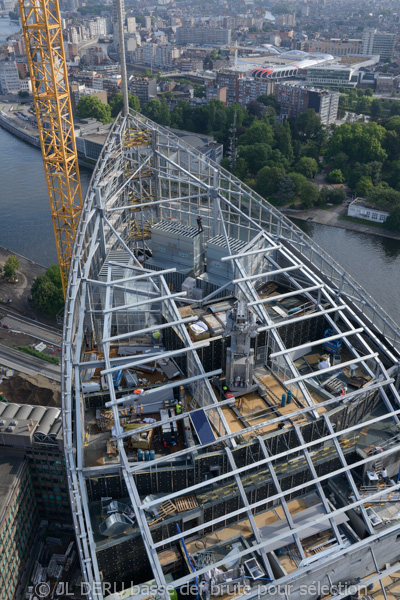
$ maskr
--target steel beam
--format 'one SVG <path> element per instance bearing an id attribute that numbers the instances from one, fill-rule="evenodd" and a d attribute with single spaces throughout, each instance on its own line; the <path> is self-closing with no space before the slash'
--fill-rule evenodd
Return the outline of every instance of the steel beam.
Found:
<path id="1" fill-rule="evenodd" d="M 363 332 L 365 328 L 359 328 L 353 330 L 313 341 L 281 351 L 270 354 L 270 358 L 274 358 L 282 355 L 311 347 L 322 344 L 339 339 L 345 338 L 352 335 Z"/>

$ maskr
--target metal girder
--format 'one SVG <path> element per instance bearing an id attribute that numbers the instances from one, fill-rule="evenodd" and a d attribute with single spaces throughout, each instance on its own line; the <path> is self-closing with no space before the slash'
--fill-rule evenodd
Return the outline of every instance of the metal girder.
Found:
<path id="1" fill-rule="evenodd" d="M 271 354 L 269 358 L 274 358 L 281 355 L 293 352 L 318 345 L 324 344 L 324 343 L 347 337 L 364 331 L 364 328 L 359 328 L 354 330 L 342 333 L 306 343 L 277 352 Z"/>
<path id="2" fill-rule="evenodd" d="M 291 530 L 295 530 L 295 525 L 291 514 L 287 505 L 287 503 L 274 468 L 271 459 L 267 464 L 269 471 L 277 492 L 282 494 L 280 500 L 283 511 L 288 524 Z M 293 532 L 293 538 L 297 548 L 300 556 L 302 559 L 306 558 L 303 547 L 300 540 L 298 533 Z M 264 441 L 261 436 L 257 436 L 258 441 L 262 452 L 265 458 L 270 458 L 269 454 Z"/>
<path id="3" fill-rule="evenodd" d="M 330 372 L 337 371 L 344 367 L 349 366 L 356 363 L 377 357 L 379 353 L 371 353 L 371 354 L 350 360 L 328 368 L 323 369 L 300 376 L 284 382 L 287 385 L 291 384 L 320 375 L 323 375 Z"/>
<path id="4" fill-rule="evenodd" d="M 152 356 L 144 359 L 142 354 L 140 358 L 130 362 L 114 367 L 110 367 L 106 369 L 101 371 L 101 375 L 106 375 L 112 373 L 121 369 L 122 368 L 127 369 L 157 361 L 158 360 L 162 360 L 166 358 L 178 356 L 186 353 L 190 351 L 194 351 L 200 348 L 208 347 L 211 344 L 208 342 L 200 342 L 197 346 L 185 347 L 175 351 L 171 351 L 152 355 Z M 106 316 L 110 315 L 109 311 Z"/>
<path id="5" fill-rule="evenodd" d="M 315 318 L 326 315 L 346 309 L 346 305 L 340 304 L 342 305 L 328 309 L 323 309 L 311 314 L 299 316 L 294 318 L 276 322 L 270 325 L 266 326 L 262 326 L 257 329 L 258 332 L 267 331 L 291 324 Z"/>
<path id="6" fill-rule="evenodd" d="M 267 252 L 280 249 L 282 246 L 279 244 L 275 244 L 266 248 L 265 248 L 254 250 L 249 250 L 249 251 L 233 255 L 225 256 L 221 258 L 222 262 L 239 259 L 258 254 L 267 253 Z"/>
<path id="7" fill-rule="evenodd" d="M 151 303 L 155 303 L 162 302 L 171 298 L 179 298 L 187 296 L 187 292 L 179 292 L 174 294 L 164 296 L 154 297 L 141 301 L 135 302 L 129 304 L 118 306 L 111 307 L 106 310 L 105 309 L 101 311 L 104 314 L 113 313 L 121 311 L 133 309 Z"/>
<path id="8" fill-rule="evenodd" d="M 218 438 L 218 442 L 223 442 L 250 432 L 255 432 L 265 426 L 278 424 L 298 416 L 306 414 L 311 412 L 310 407 L 294 410 L 289 417 L 285 415 L 264 421 L 255 425 L 247 427 Z M 381 386 L 388 385 L 393 379 L 386 381 L 382 381 L 378 383 L 372 384 L 366 388 L 346 394 L 346 400 L 354 399 L 363 393 L 370 392 L 381 388 Z M 191 454 L 197 453 L 201 449 L 206 448 L 214 443 L 214 441 L 207 444 L 199 444 L 174 453 L 174 459 Z M 338 402 L 338 398 L 332 398 L 323 402 L 314 405 L 312 408 L 316 410 L 319 408 L 325 408 Z M 151 461 L 151 465 L 157 466 L 168 461 L 164 456 Z M 134 473 L 143 469 L 143 464 L 129 467 L 130 472 Z M 381 420 L 392 417 L 394 415 L 400 414 L 400 410 L 394 411 L 376 420 Z M 229 401 L 222 401 L 219 405 L 229 404 Z M 211 404 L 209 407 L 205 406 L 204 409 L 214 408 Z M 353 431 L 353 427 L 347 431 Z M 287 454 L 291 454 L 288 450 Z"/>
<path id="9" fill-rule="evenodd" d="M 239 475 L 235 473 L 235 480 L 240 493 L 240 496 L 245 507 L 247 507 L 247 515 L 255 538 L 257 543 L 261 543 L 261 537 L 260 532 L 257 526 L 252 512 L 249 507 L 249 503 L 247 497 L 243 484 Z M 263 563 L 269 578 L 272 580 L 274 579 L 274 575 L 266 552 L 263 546 L 260 551 Z M 233 455 L 229 448 L 225 448 L 226 453 L 232 469 L 235 469 L 237 466 L 234 459 Z"/>
<path id="10" fill-rule="evenodd" d="M 251 281 L 273 276 L 275 275 L 284 273 L 295 270 L 300 268 L 300 266 L 293 265 L 291 266 L 271 271 L 266 271 L 259 274 L 252 275 L 245 278 L 234 279 L 231 283 L 236 284 L 245 281 Z"/>
<path id="11" fill-rule="evenodd" d="M 270 461 L 276 461 L 282 458 L 286 458 L 292 454 L 297 454 L 302 451 L 305 447 L 310 448 L 321 443 L 321 439 L 317 439 L 294 447 L 266 459 L 262 459 L 252 465 L 252 469 L 266 464 Z M 147 507 L 155 506 L 166 500 L 171 500 L 184 494 L 186 495 L 209 485 L 209 481 L 204 481 L 188 487 L 183 490 L 175 491 L 160 498 L 151 501 L 146 504 Z M 383 419 L 375 419 L 368 422 L 358 423 L 351 427 L 324 437 L 322 441 L 327 442 L 335 437 L 342 436 L 350 432 L 360 429 Z M 216 476 L 213 481 L 216 483 L 232 477 L 236 473 L 241 473 L 249 470 L 249 466 L 245 465 L 229 472 Z M 315 479 L 304 483 L 289 490 L 285 490 L 284 494 L 296 491 L 315 484 Z M 345 472 L 347 468 L 343 468 L 335 471 L 330 474 L 319 476 L 317 481 L 324 481 L 331 476 Z M 368 457 L 352 464 L 351 468 L 363 465 L 371 461 L 371 457 Z M 388 456 L 397 450 L 392 448 L 380 453 L 381 458 Z M 252 509 L 265 504 L 265 499 L 251 504 Z M 240 510 L 229 513 L 229 518 L 242 513 L 241 508 Z M 129 472 L 134 472 L 143 469 L 143 465 L 138 468 L 131 467 Z M 269 498 L 270 501 L 280 498 L 279 494 Z M 212 523 L 220 522 L 224 519 L 222 518 L 213 519 Z M 389 415 L 384 415 L 385 420 L 391 417 Z M 400 410 L 395 413 L 400 413 Z M 163 462 L 166 462 L 165 457 Z"/>
<path id="12" fill-rule="evenodd" d="M 250 306 L 256 306 L 261 304 L 265 304 L 271 302 L 276 302 L 282 299 L 298 295 L 305 294 L 309 292 L 321 289 L 324 287 L 324 284 L 317 284 L 319 285 L 310 286 L 306 288 L 300 289 L 294 291 L 281 294 L 275 296 L 271 296 L 257 301 L 252 301 L 247 304 Z"/>
<path id="13" fill-rule="evenodd" d="M 154 326 L 136 330 L 126 333 L 112 336 L 102 341 L 109 341 L 109 342 L 122 340 L 123 339 L 127 339 L 148 333 L 156 331 L 162 330 L 181 324 L 186 324 L 198 321 L 196 320 L 200 317 L 195 316 L 183 318 L 179 320 L 166 323 L 162 324 L 158 324 Z"/>
<path id="14" fill-rule="evenodd" d="M 216 376 L 222 374 L 222 369 L 218 369 L 213 371 L 184 379 L 180 379 L 174 382 L 155 388 L 146 391 L 145 395 L 146 397 L 150 395 L 160 393 L 166 390 L 186 385 L 195 381 L 199 381 L 207 378 Z M 136 399 L 140 401 L 141 395 L 129 394 L 118 399 L 113 400 L 105 404 L 106 407 L 111 407 L 114 403 L 118 405 Z M 158 427 L 167 422 L 175 421 L 180 415 L 175 418 L 166 420 L 158 421 L 148 429 L 152 429 L 155 425 Z M 146 427 L 142 428 L 137 428 L 135 431 L 136 434 L 146 430 Z M 180 416 L 186 416 L 190 413 L 183 413 L 185 414 Z M 215 405 L 211 407 L 215 409 Z M 131 431 L 129 435 L 133 433 Z"/>

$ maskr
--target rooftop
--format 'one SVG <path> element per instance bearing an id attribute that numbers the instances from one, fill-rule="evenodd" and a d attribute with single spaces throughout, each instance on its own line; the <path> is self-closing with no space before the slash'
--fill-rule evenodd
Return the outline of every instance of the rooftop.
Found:
<path id="1" fill-rule="evenodd" d="M 22 457 L 2 450 L 0 458 L 0 519 L 3 520 L 3 514 L 10 500 L 14 488 L 19 480 L 22 469 L 25 463 L 25 459 Z"/>

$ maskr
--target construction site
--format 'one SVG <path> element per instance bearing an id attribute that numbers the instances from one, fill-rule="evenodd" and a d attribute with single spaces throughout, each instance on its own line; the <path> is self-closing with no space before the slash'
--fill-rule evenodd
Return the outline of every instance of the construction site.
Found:
<path id="1" fill-rule="evenodd" d="M 62 416 L 67 482 L 86 598 L 90 600 L 176 600 L 186 596 L 204 600 L 233 597 L 340 598 L 397 599 L 400 576 L 400 463 L 399 328 L 364 290 L 323 250 L 253 190 L 169 131 L 129 109 L 121 3 L 117 2 L 124 109 L 112 124 L 83 203 L 81 189 L 58 2 L 54 0 L 19 0 L 24 34 L 64 292 L 66 300 L 62 346 Z"/>
<path id="2" fill-rule="evenodd" d="M 304 595 L 303 586 L 312 583 L 328 590 L 320 597 L 383 596 L 397 582 L 400 497 L 398 478 L 400 455 L 398 374 L 399 332 L 394 323 L 338 265 L 289 221 L 234 178 L 168 132 L 138 114 L 130 114 L 116 121 L 96 168 L 83 210 L 71 267 L 64 334 L 63 396 L 65 445 L 70 472 L 71 496 L 85 581 L 114 582 L 113 594 L 93 597 L 134 598 L 180 594 L 186 585 L 200 597 L 274 595 L 274 585 L 290 586 L 290 598 Z"/>

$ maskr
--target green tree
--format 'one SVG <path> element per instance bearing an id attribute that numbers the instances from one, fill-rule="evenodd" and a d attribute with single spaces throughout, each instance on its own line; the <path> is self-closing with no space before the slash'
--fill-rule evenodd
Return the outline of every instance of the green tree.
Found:
<path id="1" fill-rule="evenodd" d="M 118 93 L 113 96 L 109 99 L 109 104 L 111 111 L 111 116 L 115 118 L 119 114 L 122 109 L 123 105 L 123 93 Z M 140 103 L 139 99 L 136 95 L 128 94 L 129 107 L 135 111 L 140 112 Z"/>
<path id="2" fill-rule="evenodd" d="M 373 116 L 380 116 L 382 113 L 382 103 L 380 99 L 373 99 L 370 106 L 371 114 Z"/>
<path id="3" fill-rule="evenodd" d="M 253 122 L 244 134 L 239 137 L 238 142 L 238 146 L 243 146 L 250 145 L 258 143 L 266 144 L 271 146 L 273 141 L 273 131 L 271 126 L 264 122 L 256 119 Z"/>
<path id="4" fill-rule="evenodd" d="M 319 191 L 317 187 L 310 182 L 307 182 L 303 185 L 301 193 L 300 198 L 302 202 L 302 208 L 310 208 L 318 203 L 319 197 Z"/>
<path id="5" fill-rule="evenodd" d="M 161 103 L 159 115 L 159 124 L 166 126 L 169 126 L 171 123 L 171 116 L 167 103 L 166 98 L 163 96 L 161 100 Z"/>
<path id="6" fill-rule="evenodd" d="M 8 278 L 13 278 L 15 275 L 20 266 L 19 260 L 18 260 L 16 256 L 12 255 L 9 255 L 7 260 L 3 267 L 3 272 L 5 277 Z"/>
<path id="7" fill-rule="evenodd" d="M 365 198 L 370 190 L 373 188 L 373 184 L 371 178 L 367 176 L 364 176 L 359 179 L 355 189 L 356 191 L 356 195 L 359 197 Z"/>
<path id="8" fill-rule="evenodd" d="M 152 120 L 158 123 L 160 122 L 161 104 L 161 102 L 156 98 L 149 100 L 149 102 L 143 107 L 143 113 Z"/>
<path id="9" fill-rule="evenodd" d="M 279 183 L 278 188 L 275 194 L 275 197 L 279 205 L 283 205 L 291 202 L 295 196 L 296 192 L 295 185 L 292 180 L 288 175 L 285 175 Z"/>
<path id="10" fill-rule="evenodd" d="M 382 165 L 383 167 L 382 162 L 376 161 L 372 161 L 367 164 L 368 172 L 371 178 L 374 185 L 378 185 L 380 181 L 381 177 Z"/>
<path id="11" fill-rule="evenodd" d="M 18 93 L 18 96 L 21 98 L 25 98 L 29 97 L 29 92 L 20 90 Z"/>
<path id="12" fill-rule="evenodd" d="M 345 180 L 344 176 L 341 170 L 339 169 L 333 169 L 327 176 L 327 181 L 331 183 L 343 183 Z"/>
<path id="13" fill-rule="evenodd" d="M 199 98 L 204 98 L 205 96 L 205 86 L 198 84 L 194 84 L 194 97 Z"/>
<path id="14" fill-rule="evenodd" d="M 267 144 L 257 143 L 256 144 L 244 146 L 240 146 L 240 157 L 245 160 L 251 173 L 256 174 L 265 166 L 267 162 L 271 152 L 271 148 Z"/>
<path id="15" fill-rule="evenodd" d="M 328 189 L 327 198 L 327 202 L 337 205 L 343 203 L 343 202 L 346 198 L 346 194 L 344 190 L 336 189 Z"/>
<path id="16" fill-rule="evenodd" d="M 366 196 L 367 200 L 372 204 L 384 210 L 392 211 L 395 206 L 400 205 L 400 191 L 399 191 L 379 185 L 380 186 L 371 187 L 368 192 Z"/>
<path id="17" fill-rule="evenodd" d="M 275 109 L 276 113 L 280 113 L 280 103 L 278 102 L 273 94 L 262 94 L 264 95 L 260 95 L 257 99 L 258 102 Z"/>
<path id="18" fill-rule="evenodd" d="M 400 230 L 400 204 L 394 207 L 390 212 L 389 216 L 386 220 L 385 223 L 385 227 L 390 230 L 392 231 L 399 232 Z"/>
<path id="19" fill-rule="evenodd" d="M 371 88 L 367 88 L 366 90 L 365 88 L 364 95 L 368 97 L 372 97 L 373 95 L 373 90 Z"/>
<path id="20" fill-rule="evenodd" d="M 284 124 L 279 130 L 275 132 L 275 137 L 277 140 L 277 147 L 280 152 L 284 155 L 290 164 L 293 162 L 294 156 L 292 141 L 292 136 L 289 124 L 290 123 L 286 120 Z"/>
<path id="21" fill-rule="evenodd" d="M 49 316 L 56 316 L 59 311 L 64 307 L 64 299 L 62 287 L 60 270 L 58 265 L 51 265 L 44 274 L 38 276 L 35 280 L 32 287 L 32 299 L 35 307 L 43 313 Z"/>
<path id="22" fill-rule="evenodd" d="M 298 162 L 295 166 L 295 170 L 303 175 L 308 178 L 314 178 L 318 171 L 318 164 L 314 158 L 307 157 L 303 156 Z"/>
<path id="23" fill-rule="evenodd" d="M 104 124 L 108 123 L 112 121 L 111 114 L 111 109 L 109 105 L 104 105 L 97 96 L 93 95 L 86 95 L 81 98 L 78 103 L 76 109 L 76 113 L 78 117 L 83 118 L 92 118 L 96 119 L 100 121 Z"/>
<path id="24" fill-rule="evenodd" d="M 291 172 L 293 173 L 289 173 L 289 177 L 290 177 L 295 186 L 295 191 L 297 196 L 300 196 L 304 184 L 307 183 L 307 178 L 303 175 L 299 173 L 295 172 Z"/>
<path id="25" fill-rule="evenodd" d="M 246 161 L 243 157 L 239 157 L 236 162 L 236 164 L 232 172 L 237 177 L 242 180 L 244 179 L 247 173 L 248 169 L 248 165 Z"/>
<path id="26" fill-rule="evenodd" d="M 271 196 L 277 192 L 279 184 L 285 174 L 284 168 L 277 166 L 273 167 L 265 166 L 258 172 L 256 182 L 256 191 L 261 195 L 266 198 Z"/>
<path id="27" fill-rule="evenodd" d="M 308 139 L 321 140 L 323 137 L 323 129 L 320 117 L 316 113 L 314 109 L 309 109 L 299 115 L 295 122 L 295 129 L 299 138 L 304 139 Z"/>

